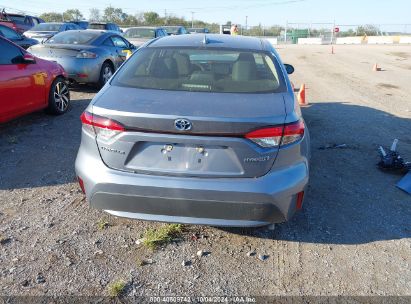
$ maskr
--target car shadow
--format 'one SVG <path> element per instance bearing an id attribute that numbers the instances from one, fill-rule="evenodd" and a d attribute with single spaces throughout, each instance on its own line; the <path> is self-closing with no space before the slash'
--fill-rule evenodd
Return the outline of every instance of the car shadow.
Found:
<path id="1" fill-rule="evenodd" d="M 377 149 L 380 144 L 389 148 L 394 138 L 399 138 L 399 152 L 405 160 L 411 161 L 411 119 L 395 116 L 376 109 L 340 102 L 319 102 L 303 109 L 303 114 L 310 131 L 312 156 L 311 161 L 310 183 L 302 211 L 297 213 L 289 222 L 276 225 L 276 229 L 272 232 L 261 229 L 223 229 L 232 233 L 263 238 L 311 243 L 338 244 L 359 244 L 385 240 L 393 240 L 411 237 L 411 196 L 394 186 L 403 176 L 380 171 L 376 165 L 379 159 Z"/>
<path id="2" fill-rule="evenodd" d="M 74 168 L 74 163 L 77 151 L 80 143 L 81 133 L 81 125 L 79 117 L 90 102 L 90 99 L 81 99 L 79 100 L 72 100 L 70 108 L 68 112 L 59 116 L 51 116 L 41 111 L 27 115 L 4 124 L 0 125 L 0 151 L 1 155 L 0 168 L 0 190 L 39 187 L 61 184 L 71 182 L 75 179 Z"/>
<path id="3" fill-rule="evenodd" d="M 76 84 L 70 84 L 70 89 L 72 92 L 85 93 L 96 93 L 100 90 L 96 85 L 86 84 L 78 84 L 74 83 Z"/>

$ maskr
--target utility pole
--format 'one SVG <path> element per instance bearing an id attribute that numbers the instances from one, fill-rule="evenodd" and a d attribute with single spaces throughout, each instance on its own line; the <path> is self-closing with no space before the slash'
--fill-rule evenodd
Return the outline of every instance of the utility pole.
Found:
<path id="1" fill-rule="evenodd" d="M 247 32 L 248 28 L 248 16 L 246 16 L 245 25 L 245 32 Z"/>
<path id="2" fill-rule="evenodd" d="M 192 11 L 191 13 L 192 15 L 191 22 L 191 24 L 192 22 L 191 27 L 194 28 L 194 13 L 196 13 Z"/>
<path id="3" fill-rule="evenodd" d="M 287 37 L 288 23 L 288 19 L 286 22 L 285 28 L 284 43 L 287 44 Z"/>
<path id="4" fill-rule="evenodd" d="M 164 14 L 165 22 L 166 26 L 168 24 L 167 19 L 167 11 L 168 10 L 164 9 Z"/>

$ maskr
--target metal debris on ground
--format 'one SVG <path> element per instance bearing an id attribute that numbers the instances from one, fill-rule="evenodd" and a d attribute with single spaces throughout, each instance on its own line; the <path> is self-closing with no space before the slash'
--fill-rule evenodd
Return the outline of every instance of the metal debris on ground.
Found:
<path id="1" fill-rule="evenodd" d="M 254 250 L 250 250 L 252 251 L 247 252 L 247 256 L 250 257 L 256 255 L 256 252 Z"/>
<path id="2" fill-rule="evenodd" d="M 189 261 L 184 261 L 186 260 L 182 261 L 182 264 L 180 265 L 185 266 L 189 266 L 193 263 L 192 262 L 188 260 Z"/>
<path id="3" fill-rule="evenodd" d="M 411 169 L 411 163 L 407 162 L 404 161 L 404 160 L 397 151 L 398 139 L 395 139 L 390 149 L 388 152 L 381 146 L 380 145 L 379 150 L 381 158 L 380 162 L 378 163 L 378 167 L 383 170 L 392 171 L 405 172 Z"/>
<path id="4" fill-rule="evenodd" d="M 395 139 L 392 144 L 390 150 L 386 151 L 381 145 L 379 149 L 381 159 L 379 163 L 378 162 L 378 167 L 382 170 L 386 171 L 402 173 L 408 173 L 395 185 L 400 189 L 410 194 L 411 194 L 411 162 L 407 162 L 402 158 L 397 150 L 398 143 L 398 139 Z"/>
<path id="5" fill-rule="evenodd" d="M 267 259 L 268 259 L 268 255 L 259 254 L 258 257 L 259 260 L 264 261 Z"/>

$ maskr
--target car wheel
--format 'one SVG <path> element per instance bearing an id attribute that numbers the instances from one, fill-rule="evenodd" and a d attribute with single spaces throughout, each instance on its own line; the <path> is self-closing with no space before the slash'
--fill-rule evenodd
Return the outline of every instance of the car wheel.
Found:
<path id="1" fill-rule="evenodd" d="M 69 90 L 68 85 L 64 79 L 58 76 L 53 82 L 51 86 L 49 94 L 49 98 L 47 112 L 54 115 L 60 115 L 64 113 L 68 110 L 70 103 L 70 94 Z"/>
<path id="2" fill-rule="evenodd" d="M 101 69 L 100 73 L 99 84 L 100 87 L 103 87 L 111 77 L 113 75 L 114 71 L 114 70 L 111 64 L 107 62 L 104 62 Z"/>

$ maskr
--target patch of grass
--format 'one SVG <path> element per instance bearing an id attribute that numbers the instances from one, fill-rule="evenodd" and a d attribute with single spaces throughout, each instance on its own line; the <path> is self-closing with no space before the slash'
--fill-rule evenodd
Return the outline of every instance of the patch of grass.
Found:
<path id="1" fill-rule="evenodd" d="M 166 245 L 166 244 L 171 242 L 173 238 L 175 238 L 181 235 L 183 229 L 183 225 L 179 224 L 170 224 L 161 226 L 157 229 L 148 229 L 145 233 L 143 237 L 143 244 L 147 247 L 154 250 L 160 246 Z"/>
<path id="2" fill-rule="evenodd" d="M 115 297 L 121 296 L 124 292 L 127 284 L 126 282 L 122 280 L 119 280 L 109 284 L 107 288 L 110 296 Z"/>
<path id="3" fill-rule="evenodd" d="M 110 224 L 106 218 L 101 218 L 96 224 L 98 229 L 100 230 L 104 230 L 108 228 L 109 226 L 110 228 Z"/>

